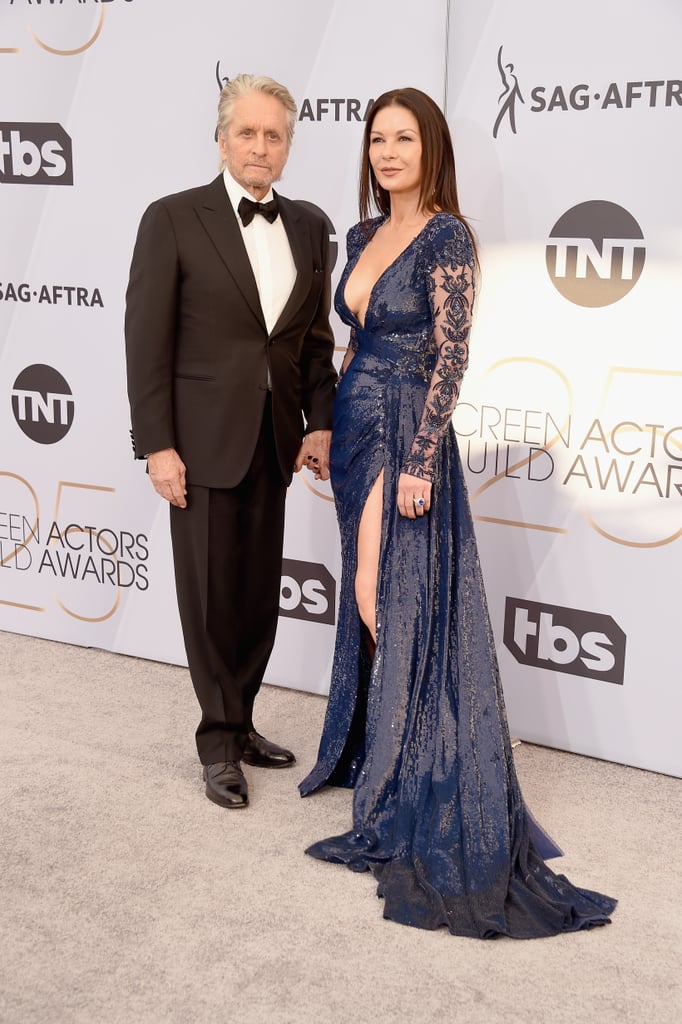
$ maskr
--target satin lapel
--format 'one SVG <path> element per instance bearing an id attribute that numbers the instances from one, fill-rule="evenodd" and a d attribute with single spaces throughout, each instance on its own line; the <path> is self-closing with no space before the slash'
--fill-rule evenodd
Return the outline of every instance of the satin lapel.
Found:
<path id="1" fill-rule="evenodd" d="M 310 285 L 311 263 L 309 253 L 309 236 L 303 220 L 294 203 L 278 195 L 280 206 L 280 215 L 286 231 L 296 269 L 296 280 L 284 308 L 272 330 L 271 337 L 284 328 L 301 306 L 308 292 Z"/>
<path id="2" fill-rule="evenodd" d="M 204 201 L 196 205 L 197 214 L 227 269 L 235 281 L 249 306 L 265 329 L 265 322 L 260 302 L 257 286 L 238 223 L 225 189 L 223 180 L 221 175 L 208 186 Z"/>

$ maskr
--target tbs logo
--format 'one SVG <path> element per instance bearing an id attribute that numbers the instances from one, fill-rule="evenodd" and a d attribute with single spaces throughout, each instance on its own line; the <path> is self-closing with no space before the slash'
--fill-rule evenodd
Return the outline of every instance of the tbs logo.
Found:
<path id="1" fill-rule="evenodd" d="M 320 564 L 287 559 L 283 559 L 280 598 L 280 615 L 310 621 L 333 625 L 335 621 L 335 609 L 336 583 L 326 567 Z"/>
<path id="2" fill-rule="evenodd" d="M 17 123 L 0 122 L 0 183 L 21 184 L 73 185 L 72 140 L 59 124 Z"/>
<path id="3" fill-rule="evenodd" d="M 508 597 L 506 601 L 503 644 L 521 664 L 622 684 L 624 675 L 626 635 L 610 616 L 596 613 L 526 601 Z"/>

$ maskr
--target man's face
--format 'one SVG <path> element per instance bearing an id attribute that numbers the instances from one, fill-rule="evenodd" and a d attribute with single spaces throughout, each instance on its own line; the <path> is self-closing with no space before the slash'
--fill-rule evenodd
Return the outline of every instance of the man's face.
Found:
<path id="1" fill-rule="evenodd" d="M 225 132 L 220 132 L 218 139 L 220 153 L 231 176 L 259 201 L 265 196 L 273 182 L 279 179 L 288 157 L 289 147 L 286 109 L 277 97 L 258 92 L 253 92 L 235 99 L 231 121 Z"/>

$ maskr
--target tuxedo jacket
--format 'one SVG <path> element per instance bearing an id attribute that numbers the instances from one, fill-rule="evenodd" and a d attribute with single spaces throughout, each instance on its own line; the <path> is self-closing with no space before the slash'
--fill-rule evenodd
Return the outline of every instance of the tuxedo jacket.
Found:
<path id="1" fill-rule="evenodd" d="M 332 362 L 334 343 L 329 323 L 330 279 L 328 230 L 321 216 L 301 203 L 277 196 L 296 269 L 295 285 L 280 317 L 268 334 L 254 277 L 234 210 L 220 174 L 212 183 L 157 200 L 143 214 L 135 244 L 126 299 L 125 335 L 133 446 L 136 458 L 164 448 L 175 448 L 186 465 L 188 483 L 217 488 L 234 488 L 247 473 L 259 435 L 269 380 L 271 384 L 273 425 L 278 461 L 285 483 L 291 480 L 294 463 L 305 432 L 331 428 L 336 375 Z"/>

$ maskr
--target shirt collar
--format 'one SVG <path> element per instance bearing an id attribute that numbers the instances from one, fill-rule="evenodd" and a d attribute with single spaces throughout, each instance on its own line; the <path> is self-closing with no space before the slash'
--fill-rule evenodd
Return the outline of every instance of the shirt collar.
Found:
<path id="1" fill-rule="evenodd" d="M 228 196 L 235 213 L 237 213 L 240 199 L 244 197 L 254 202 L 256 201 L 253 195 L 249 193 L 246 189 L 233 178 L 226 167 L 223 171 L 223 179 Z M 273 191 L 271 187 L 260 202 L 264 203 L 273 199 Z"/>

